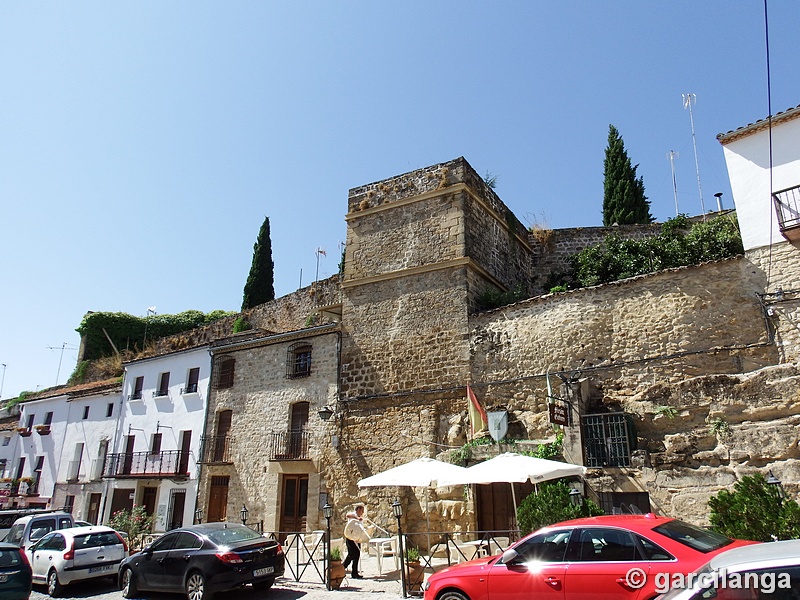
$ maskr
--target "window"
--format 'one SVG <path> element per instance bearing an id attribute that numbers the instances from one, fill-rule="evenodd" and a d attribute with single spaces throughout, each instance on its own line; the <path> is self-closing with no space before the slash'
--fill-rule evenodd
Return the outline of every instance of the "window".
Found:
<path id="1" fill-rule="evenodd" d="M 84 405 L 83 416 L 83 420 L 87 420 L 89 417 L 90 406 L 86 405 L 85 407 Z"/>
<path id="2" fill-rule="evenodd" d="M 9 436 L 4 436 L 2 445 L 4 446 L 8 446 L 10 443 L 11 437 Z"/>
<path id="3" fill-rule="evenodd" d="M 564 560 L 564 556 L 568 545 L 572 530 L 569 529 L 565 530 L 558 530 L 536 535 L 515 547 L 515 549 L 519 555 L 513 562 L 516 563 L 522 563 L 534 561 L 541 562 L 560 562 Z"/>
<path id="4" fill-rule="evenodd" d="M 235 363 L 235 359 L 229 356 L 223 356 L 216 359 L 214 365 L 214 373 L 213 377 L 214 387 L 219 389 L 224 388 L 229 388 L 233 386 L 234 381 Z"/>
<path id="5" fill-rule="evenodd" d="M 26 427 L 28 431 L 31 431 L 33 427 L 35 416 L 36 415 L 32 414 L 27 417 L 27 420 Z"/>
<path id="6" fill-rule="evenodd" d="M 639 561 L 643 560 L 631 532 L 613 528 L 588 528 L 581 530 L 579 541 L 572 560 L 581 561 L 601 561 L 605 562 L 620 561 Z"/>
<path id="7" fill-rule="evenodd" d="M 582 425 L 584 441 L 585 467 L 630 467 L 630 456 L 631 440 L 636 438 L 632 430 L 632 424 L 626 414 L 622 413 L 587 414 L 582 417 Z"/>
<path id="8" fill-rule="evenodd" d="M 304 342 L 298 342 L 290 346 L 287 353 L 287 377 L 291 379 L 293 378 L 308 377 L 311 373 L 311 362 L 312 346 Z"/>
<path id="9" fill-rule="evenodd" d="M 138 400 L 142 399 L 142 394 L 144 382 L 144 376 L 137 376 L 134 382 L 134 387 L 129 399 L 132 400 Z"/>
<path id="10" fill-rule="evenodd" d="M 73 495 L 67 495 L 65 500 L 64 511 L 67 512 L 72 513 L 74 508 L 75 500 L 75 496 Z"/>
<path id="11" fill-rule="evenodd" d="M 186 387 L 184 388 L 183 393 L 187 394 L 192 393 L 197 393 L 198 389 L 199 374 L 200 368 L 193 368 L 189 370 L 186 383 Z"/>
<path id="12" fill-rule="evenodd" d="M 49 426 L 52 422 L 53 416 L 53 412 L 47 412 L 45 417 L 44 424 Z"/>
<path id="13" fill-rule="evenodd" d="M 154 396 L 161 397 L 168 396 L 169 388 L 170 372 L 165 372 L 160 374 L 159 381 L 158 389 L 154 392 Z"/>
<path id="14" fill-rule="evenodd" d="M 154 433 L 151 439 L 151 443 L 150 454 L 156 454 L 160 453 L 161 449 L 162 435 L 161 433 Z"/>
<path id="15" fill-rule="evenodd" d="M 107 407 L 106 417 L 110 417 L 113 415 L 113 411 L 114 405 L 113 403 L 109 403 L 108 402 Z"/>

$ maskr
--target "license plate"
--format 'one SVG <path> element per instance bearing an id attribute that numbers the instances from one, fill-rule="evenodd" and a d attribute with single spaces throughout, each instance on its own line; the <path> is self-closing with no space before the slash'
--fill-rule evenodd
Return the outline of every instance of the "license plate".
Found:
<path id="1" fill-rule="evenodd" d="M 266 567 L 259 569 L 253 571 L 253 575 L 254 577 L 258 577 L 266 575 L 271 574 L 275 571 L 273 566 L 268 566 L 270 567 Z"/>
<path id="2" fill-rule="evenodd" d="M 103 565 L 105 566 L 92 567 L 89 569 L 89 573 L 94 573 L 101 572 L 110 571 L 113 569 L 113 565 Z"/>
<path id="3" fill-rule="evenodd" d="M 4 574 L 0 575 L 0 583 L 2 583 L 7 582 L 8 578 L 8 575 Z"/>

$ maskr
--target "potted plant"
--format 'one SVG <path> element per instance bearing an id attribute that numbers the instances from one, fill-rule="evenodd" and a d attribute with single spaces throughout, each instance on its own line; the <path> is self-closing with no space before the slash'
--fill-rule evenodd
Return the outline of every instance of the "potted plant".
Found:
<path id="1" fill-rule="evenodd" d="M 43 436 L 45 435 L 49 435 L 51 430 L 50 429 L 50 425 L 48 424 L 40 424 L 33 427 L 36 429 L 37 433 Z"/>
<path id="2" fill-rule="evenodd" d="M 339 589 L 344 578 L 345 578 L 346 570 L 342 563 L 341 554 L 341 549 L 337 546 L 332 546 L 329 551 L 329 573 L 330 589 Z"/>
<path id="3" fill-rule="evenodd" d="M 424 569 L 420 563 L 420 555 L 419 550 L 415 547 L 408 547 L 405 552 L 405 557 L 407 570 L 406 585 L 406 589 L 408 593 L 421 591 L 421 586 L 424 579 Z"/>

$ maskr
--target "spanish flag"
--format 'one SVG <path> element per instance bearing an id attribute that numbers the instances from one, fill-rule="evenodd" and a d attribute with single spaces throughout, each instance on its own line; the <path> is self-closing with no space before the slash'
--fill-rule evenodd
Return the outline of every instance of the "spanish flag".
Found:
<path id="1" fill-rule="evenodd" d="M 467 391 L 468 413 L 471 430 L 471 434 L 473 437 L 479 433 L 487 430 L 488 422 L 486 412 L 480 403 L 469 385 L 467 385 Z"/>

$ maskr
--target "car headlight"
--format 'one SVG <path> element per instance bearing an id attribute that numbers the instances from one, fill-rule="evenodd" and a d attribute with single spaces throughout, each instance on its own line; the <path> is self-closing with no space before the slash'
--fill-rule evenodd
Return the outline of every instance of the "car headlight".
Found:
<path id="1" fill-rule="evenodd" d="M 426 591 L 428 590 L 430 586 L 430 582 L 426 580 L 421 585 L 421 587 L 422 591 Z"/>

